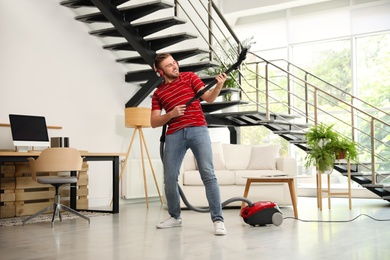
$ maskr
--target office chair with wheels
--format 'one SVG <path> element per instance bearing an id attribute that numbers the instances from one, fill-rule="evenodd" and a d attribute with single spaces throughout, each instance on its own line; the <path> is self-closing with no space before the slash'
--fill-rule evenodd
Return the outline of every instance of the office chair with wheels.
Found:
<path id="1" fill-rule="evenodd" d="M 85 219 L 90 223 L 90 219 L 76 211 L 60 203 L 59 187 L 66 184 L 73 184 L 78 182 L 78 176 L 37 176 L 37 173 L 43 173 L 75 171 L 81 171 L 83 160 L 78 150 L 73 148 L 48 148 L 43 150 L 37 159 L 32 158 L 28 158 L 33 180 L 41 184 L 49 184 L 55 187 L 55 200 L 53 204 L 28 217 L 23 220 L 23 225 L 28 221 L 48 211 L 54 210 L 52 218 L 51 227 L 53 227 L 56 216 L 62 221 L 61 210 L 64 210 Z"/>

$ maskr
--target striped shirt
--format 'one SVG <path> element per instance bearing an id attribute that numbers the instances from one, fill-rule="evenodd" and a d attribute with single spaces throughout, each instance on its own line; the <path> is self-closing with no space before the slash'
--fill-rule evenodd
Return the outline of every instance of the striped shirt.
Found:
<path id="1" fill-rule="evenodd" d="M 172 82 L 167 84 L 163 83 L 154 91 L 152 98 L 152 110 L 165 110 L 167 114 L 177 106 L 186 104 L 204 85 L 201 79 L 193 72 L 181 72 L 178 78 Z M 191 126 L 206 126 L 207 124 L 200 104 L 200 100 L 196 98 L 186 109 L 184 115 L 171 119 L 168 123 L 167 135 L 171 134 L 181 129 Z"/>

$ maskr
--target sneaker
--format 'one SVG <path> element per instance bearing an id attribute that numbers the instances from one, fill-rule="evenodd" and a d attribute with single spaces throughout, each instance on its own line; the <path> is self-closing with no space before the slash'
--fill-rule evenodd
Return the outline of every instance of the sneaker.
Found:
<path id="1" fill-rule="evenodd" d="M 182 220 L 181 218 L 177 219 L 172 217 L 170 217 L 165 220 L 159 223 L 156 227 L 160 229 L 170 228 L 177 227 L 181 227 L 182 225 Z"/>
<path id="2" fill-rule="evenodd" d="M 215 221 L 214 224 L 214 230 L 215 230 L 214 234 L 219 236 L 226 235 L 227 233 L 227 231 L 224 225 L 224 222 L 220 221 Z"/>

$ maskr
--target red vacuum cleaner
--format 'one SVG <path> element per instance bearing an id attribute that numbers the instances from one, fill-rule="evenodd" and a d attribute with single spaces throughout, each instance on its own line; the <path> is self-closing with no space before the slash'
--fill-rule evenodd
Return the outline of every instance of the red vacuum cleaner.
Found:
<path id="1" fill-rule="evenodd" d="M 264 226 L 268 224 L 273 224 L 277 226 L 281 225 L 283 221 L 283 216 L 277 204 L 273 202 L 269 201 L 262 201 L 253 203 L 245 197 L 233 197 L 223 202 L 221 206 L 223 208 L 227 205 L 235 201 L 241 201 L 249 204 L 240 210 L 240 215 L 246 223 L 252 226 Z M 191 210 L 202 213 L 209 212 L 209 208 L 199 208 L 195 207 L 189 203 L 187 199 L 180 186 L 178 186 L 179 192 L 182 199 L 185 205 Z"/>
<path id="2" fill-rule="evenodd" d="M 273 224 L 277 226 L 281 225 L 283 221 L 283 216 L 277 204 L 273 202 L 267 201 L 262 201 L 251 204 L 241 209 L 240 215 L 246 223 L 252 226 L 264 226 L 268 224 Z"/>

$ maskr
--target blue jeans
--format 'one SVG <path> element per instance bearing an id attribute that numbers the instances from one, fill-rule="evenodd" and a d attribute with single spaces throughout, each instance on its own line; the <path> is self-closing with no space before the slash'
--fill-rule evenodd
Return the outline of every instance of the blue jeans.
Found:
<path id="1" fill-rule="evenodd" d="M 207 126 L 203 126 L 201 127 L 189 127 L 178 131 L 172 134 L 166 136 L 165 146 L 163 159 L 164 171 L 165 197 L 166 196 L 168 206 L 168 210 L 171 217 L 179 218 L 181 214 L 180 203 L 180 196 L 178 188 L 178 179 L 180 172 L 180 167 L 187 150 L 191 149 L 196 159 L 201 178 L 205 187 L 206 195 L 209 205 L 211 218 L 213 222 L 219 220 L 223 221 L 222 210 L 219 187 L 217 181 L 214 171 L 211 142 Z M 188 200 L 191 201 L 190 197 Z"/>

